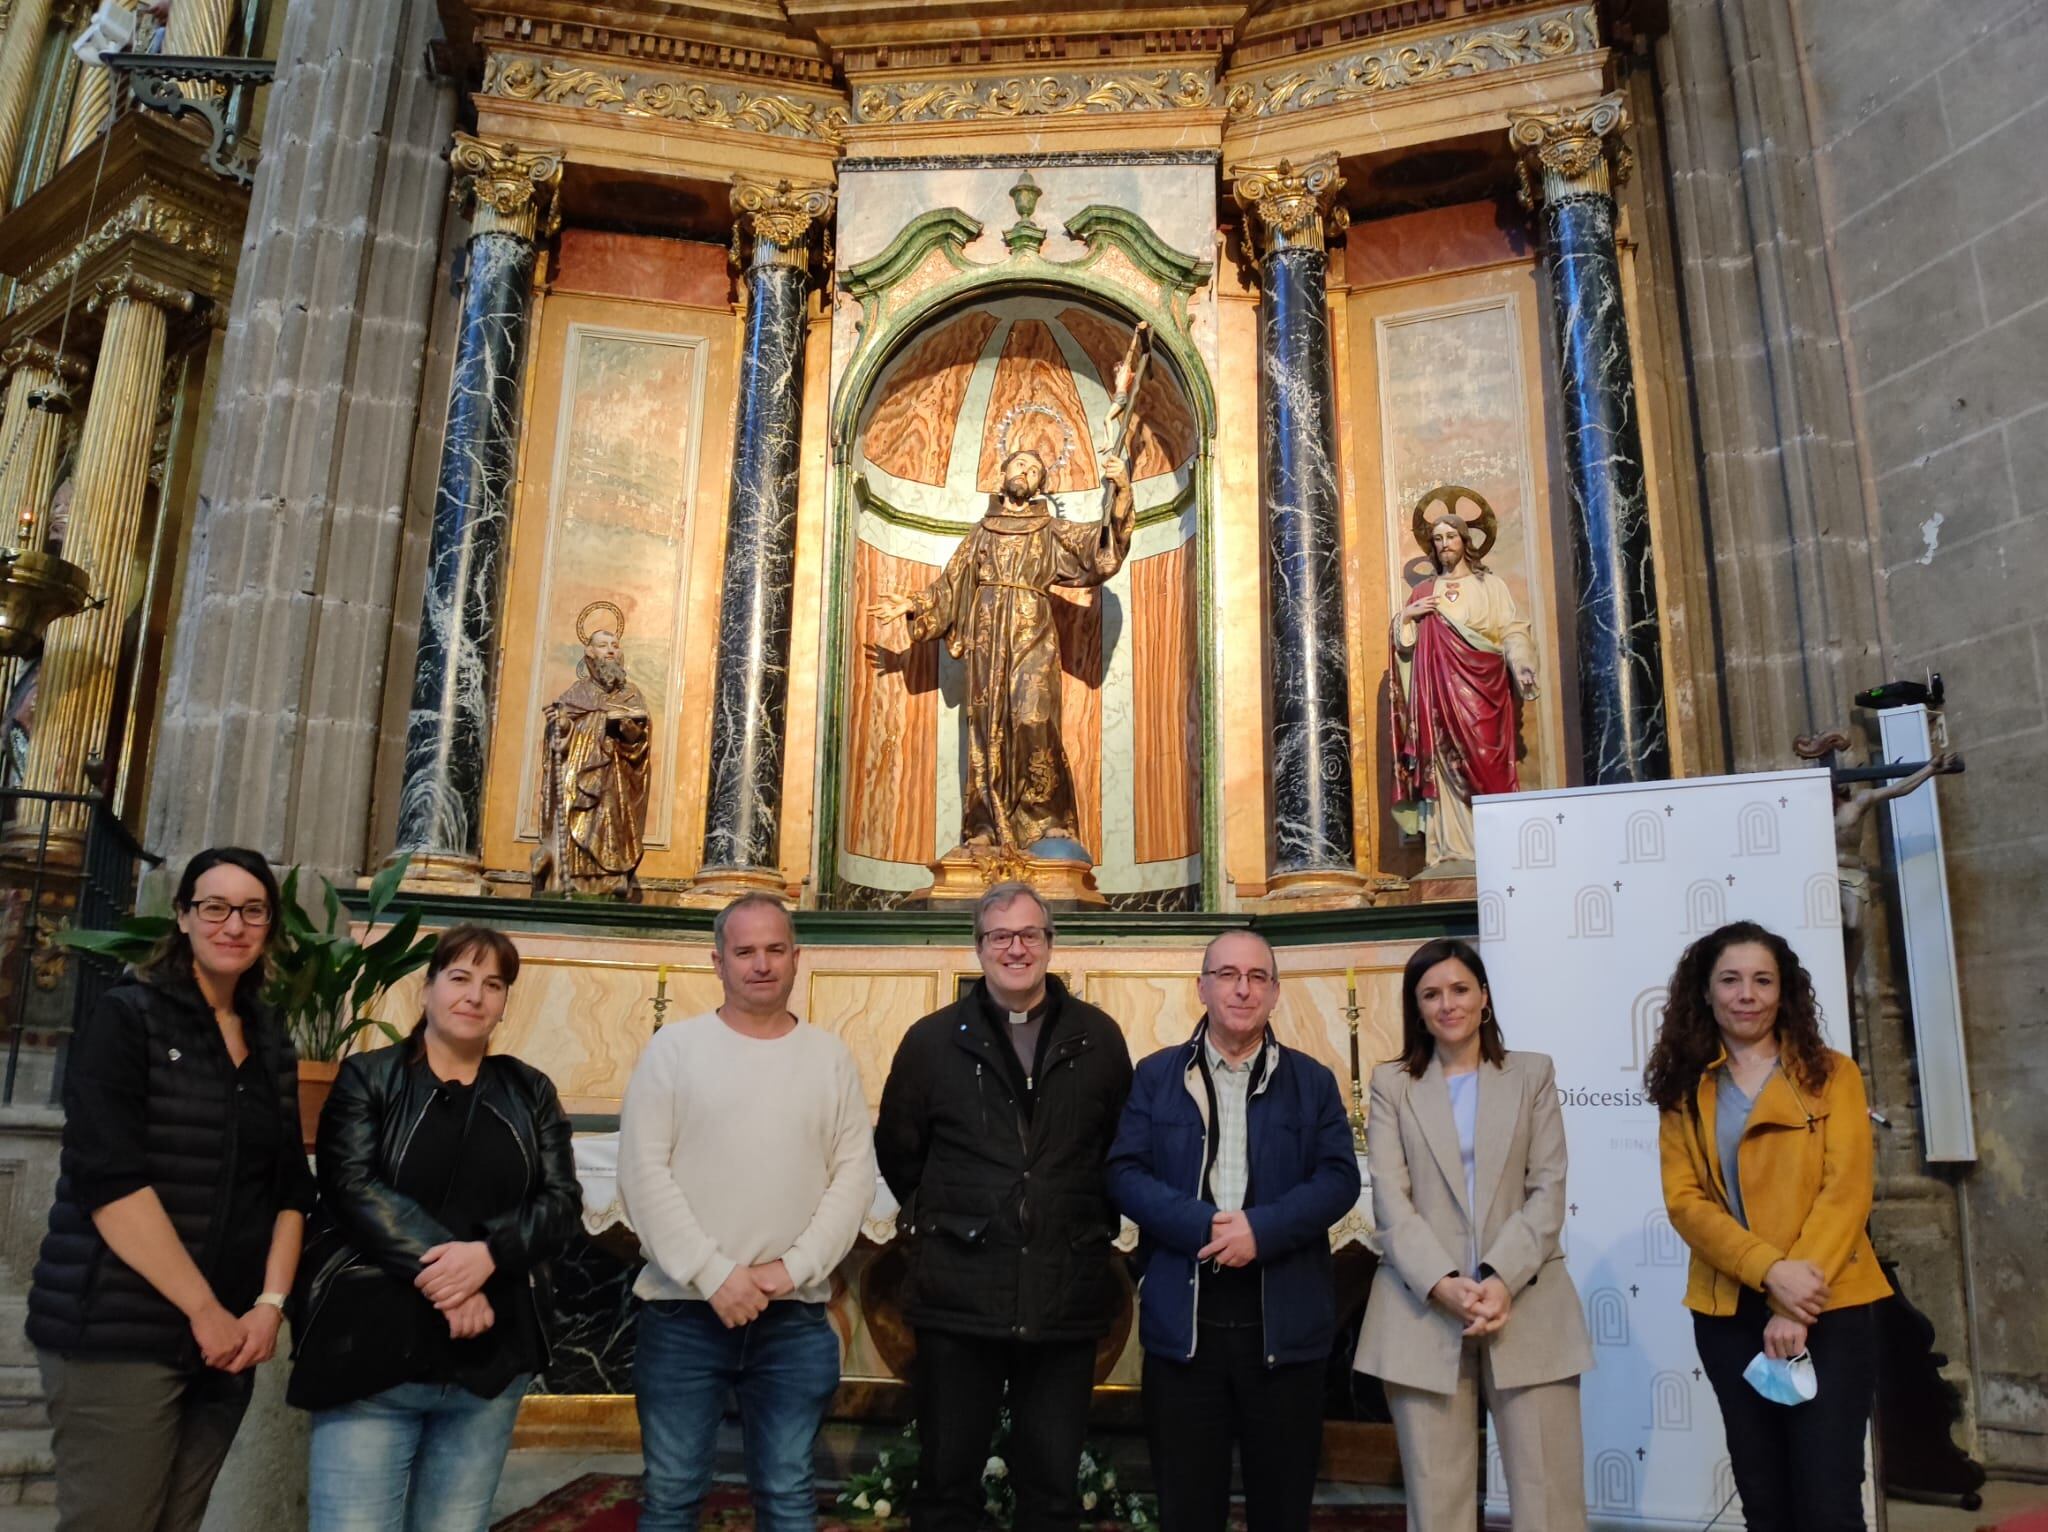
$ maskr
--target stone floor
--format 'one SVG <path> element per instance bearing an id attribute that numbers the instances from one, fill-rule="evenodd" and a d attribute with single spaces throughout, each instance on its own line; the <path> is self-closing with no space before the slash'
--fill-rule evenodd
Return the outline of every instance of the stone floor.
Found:
<path id="1" fill-rule="evenodd" d="M 524 1450 L 511 1454 L 493 1509 L 494 1520 L 529 1506 L 554 1489 L 588 1472 L 637 1473 L 641 1465 L 638 1455 L 604 1455 Z M 2027 1510 L 2048 1510 L 2048 1485 L 1998 1482 L 1986 1486 L 1983 1509 L 1973 1513 L 1894 1501 L 1888 1505 L 1888 1532 L 1976 1532 Z M 52 1532 L 56 1523 L 54 1508 L 45 1506 L 0 1506 L 0 1532 Z M 1327 1498 L 1355 1501 L 1395 1498 L 1393 1492 L 1327 1485 Z"/>

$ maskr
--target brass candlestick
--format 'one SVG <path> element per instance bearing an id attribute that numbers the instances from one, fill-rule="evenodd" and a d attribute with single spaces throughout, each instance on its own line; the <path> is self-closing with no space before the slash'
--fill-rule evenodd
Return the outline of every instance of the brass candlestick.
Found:
<path id="1" fill-rule="evenodd" d="M 657 984 L 652 1003 L 655 1017 L 654 1030 L 657 1034 L 665 1021 L 665 1014 L 670 1002 L 666 993 L 669 969 L 668 964 L 660 964 L 657 968 Z"/>
<path id="2" fill-rule="evenodd" d="M 1350 1122 L 1355 1144 L 1362 1152 L 1366 1143 L 1366 1120 L 1364 1083 L 1361 1066 L 1359 1040 L 1359 1010 L 1356 993 L 1355 968 L 1347 966 L 1346 975 L 1347 1001 L 1345 1009 L 1349 1034 L 1351 1081 L 1351 1101 Z"/>

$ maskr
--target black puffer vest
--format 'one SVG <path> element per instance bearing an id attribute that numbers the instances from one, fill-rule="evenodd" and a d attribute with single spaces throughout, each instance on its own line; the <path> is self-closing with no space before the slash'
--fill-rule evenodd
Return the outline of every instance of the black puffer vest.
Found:
<path id="1" fill-rule="evenodd" d="M 145 1170 L 183 1245 L 202 1272 L 211 1275 L 224 1235 L 222 1226 L 233 1185 L 237 1138 L 233 1063 L 210 1009 L 189 976 L 128 976 L 103 996 L 85 1024 L 139 1032 L 146 1059 Z M 36 1347 L 75 1356 L 198 1365 L 200 1356 L 185 1315 L 109 1249 L 73 1192 L 74 1159 L 80 1139 L 97 1128 L 66 1089 L 67 1111 L 55 1198 L 29 1292 L 28 1337 Z M 265 1007 L 244 1014 L 245 1039 L 274 1082 L 285 1140 L 296 1143 L 299 1132 L 296 1053 Z"/>

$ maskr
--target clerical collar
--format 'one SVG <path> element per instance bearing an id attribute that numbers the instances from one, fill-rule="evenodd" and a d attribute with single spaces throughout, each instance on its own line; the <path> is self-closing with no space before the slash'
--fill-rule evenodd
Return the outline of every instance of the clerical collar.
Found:
<path id="1" fill-rule="evenodd" d="M 1049 1014 L 1052 998 L 1049 986 L 1039 1003 L 1027 1011 L 1014 1011 L 1000 1004 L 995 998 L 992 991 L 983 983 L 984 1007 L 993 1018 L 1015 1026 L 1022 1026 L 1041 1021 Z"/>

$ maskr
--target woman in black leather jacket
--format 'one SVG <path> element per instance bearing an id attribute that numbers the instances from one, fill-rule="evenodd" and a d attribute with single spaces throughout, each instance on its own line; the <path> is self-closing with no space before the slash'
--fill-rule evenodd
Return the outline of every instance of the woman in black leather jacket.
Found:
<path id="1" fill-rule="evenodd" d="M 287 1398 L 314 1412 L 309 1493 L 312 1532 L 367 1532 L 414 1527 L 460 1532 L 485 1529 L 521 1397 L 547 1360 L 551 1299 L 545 1267 L 575 1232 L 580 1204 L 567 1121 L 549 1078 L 515 1058 L 486 1052 L 519 966 L 517 950 L 502 932 L 461 925 L 442 934 L 427 969 L 422 1020 L 404 1044 L 347 1058 L 320 1121 L 317 1149 L 320 1201 L 295 1297 L 297 1360 Z"/>

